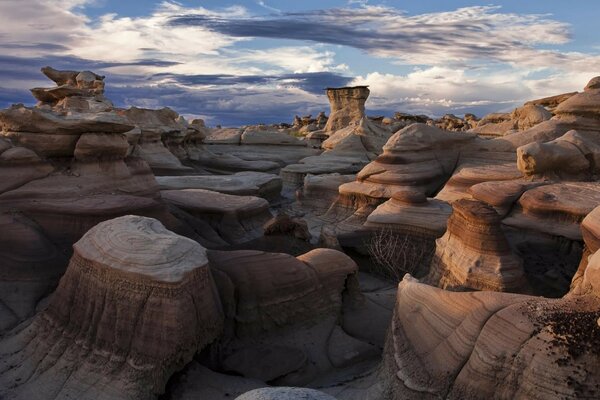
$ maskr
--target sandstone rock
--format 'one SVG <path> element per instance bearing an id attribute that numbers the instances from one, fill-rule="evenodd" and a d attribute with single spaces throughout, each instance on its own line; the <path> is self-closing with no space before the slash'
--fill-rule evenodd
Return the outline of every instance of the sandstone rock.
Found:
<path id="1" fill-rule="evenodd" d="M 87 133 L 82 135 L 77 142 L 74 151 L 74 157 L 78 160 L 103 159 L 123 159 L 126 157 L 129 146 L 125 136 L 121 134 L 117 135 L 107 134 L 101 134 Z"/>
<path id="2" fill-rule="evenodd" d="M 240 144 L 243 131 L 241 129 L 233 128 L 224 128 L 220 129 L 212 129 L 204 141 L 208 144 Z"/>
<path id="3" fill-rule="evenodd" d="M 280 212 L 278 215 L 267 221 L 263 227 L 265 235 L 278 235 L 276 234 L 290 235 L 301 240 L 309 240 L 311 236 L 307 224 L 304 220 L 297 218 L 293 218 L 286 214 Z"/>
<path id="4" fill-rule="evenodd" d="M 362 118 L 356 123 L 338 130 L 332 133 L 327 140 L 322 143 L 322 147 L 327 150 L 335 151 L 337 153 L 370 153 L 374 155 L 382 153 L 382 148 L 390 137 L 392 133 L 383 129 L 372 123 L 366 118 Z"/>
<path id="5" fill-rule="evenodd" d="M 168 377 L 192 359 L 193 355 L 216 337 L 222 327 L 221 308 L 207 263 L 205 250 L 197 243 L 169 232 L 156 220 L 134 216 L 128 216 L 98 224 L 74 245 L 75 251 L 69 267 L 47 309 L 37 316 L 28 324 L 13 331 L 0 342 L 0 351 L 3 361 L 0 367 L 1 393 L 8 398 L 47 399 L 74 397 L 82 399 L 109 399 L 152 398 L 163 392 Z"/>
<path id="6" fill-rule="evenodd" d="M 570 93 L 559 94 L 561 95 L 552 96 L 526 102 L 525 105 L 529 105 L 530 104 L 542 106 L 551 111 L 555 110 L 558 105 L 569 98 L 578 93 L 576 92 L 568 92 Z"/>
<path id="7" fill-rule="evenodd" d="M 58 135 L 72 135 L 84 133 L 123 133 L 132 129 L 133 125 L 124 117 L 113 112 L 89 113 L 73 113 L 66 115 L 57 114 L 50 111 L 38 108 L 28 108 L 21 105 L 15 105 L 7 109 L 0 110 L 0 126 L 4 132 L 21 132 L 40 133 Z"/>
<path id="8" fill-rule="evenodd" d="M 365 110 L 364 105 L 370 92 L 367 86 L 357 86 L 356 87 L 332 88 L 327 88 L 327 95 L 330 102 L 331 110 L 327 123 L 325 127 L 325 131 L 332 132 L 339 130 L 359 121 L 365 117 Z"/>
<path id="9" fill-rule="evenodd" d="M 269 210 L 269 204 L 265 199 L 251 196 L 239 196 L 229 195 L 202 189 L 184 189 L 180 190 L 164 190 L 160 192 L 164 200 L 188 212 L 192 215 L 208 222 L 218 233 L 224 239 L 230 243 L 241 243 L 254 239 L 263 235 L 263 226 L 271 217 Z"/>
<path id="10" fill-rule="evenodd" d="M 420 192 L 413 192 L 406 190 L 399 190 L 393 194 L 391 199 L 379 206 L 368 216 L 364 225 L 369 228 L 378 228 L 383 229 L 388 228 L 392 230 L 409 234 L 434 238 L 438 238 L 442 236 L 446 230 L 446 222 L 451 213 L 451 206 L 445 202 L 435 199 L 428 199 Z"/>
<path id="11" fill-rule="evenodd" d="M 244 172 L 240 172 L 230 175 L 209 175 L 187 176 L 165 176 L 156 178 L 161 190 L 198 189 L 204 189 L 232 195 L 245 196 L 257 196 L 269 199 L 273 199 L 280 195 L 282 184 L 281 178 L 277 175 L 259 172 L 248 171 Z"/>
<path id="12" fill-rule="evenodd" d="M 338 189 L 340 185 L 353 181 L 356 175 L 344 175 L 337 173 L 332 174 L 310 175 L 305 176 L 302 188 L 297 194 L 297 200 L 302 207 L 313 209 L 321 214 L 325 212 L 337 198 L 339 194 Z"/>
<path id="13" fill-rule="evenodd" d="M 254 337 L 276 329 L 315 323 L 326 316 L 337 315 L 341 310 L 342 295 L 347 279 L 357 271 L 357 266 L 349 257 L 342 253 L 331 249 L 317 249 L 296 258 L 291 255 L 247 250 L 231 251 L 209 251 L 208 256 L 212 268 L 224 273 L 223 278 L 217 280 L 224 305 L 231 304 L 230 318 L 234 323 L 232 329 L 237 337 Z M 231 289 L 224 288 L 227 281 Z"/>
<path id="14" fill-rule="evenodd" d="M 161 173 L 165 171 L 170 172 L 192 171 L 190 167 L 184 167 L 176 156 L 166 148 L 164 143 L 176 142 L 172 146 L 177 146 L 184 142 L 188 133 L 188 126 L 179 119 L 179 115 L 174 111 L 167 107 L 157 110 L 153 110 L 133 107 L 120 112 L 130 121 L 140 129 L 141 135 L 136 145 L 133 150 L 133 155 L 137 156 L 147 161 L 155 172 Z M 183 154 L 181 158 L 186 158 Z"/>
<path id="15" fill-rule="evenodd" d="M 437 199 L 452 203 L 459 199 L 466 198 L 470 198 L 469 189 L 473 186 L 480 183 L 490 181 L 507 181 L 519 179 L 523 177 L 523 173 L 517 168 L 515 154 L 511 152 L 494 152 L 489 151 L 477 153 L 461 155 L 460 159 L 450 178 L 436 196 Z"/>
<path id="16" fill-rule="evenodd" d="M 306 146 L 305 142 L 301 141 L 294 137 L 283 132 L 258 130 L 247 128 L 240 137 L 240 143 L 243 145 L 255 145 L 259 144 L 266 145 L 291 145 Z"/>
<path id="17" fill-rule="evenodd" d="M 591 395 L 600 378 L 593 366 L 596 362 L 597 353 L 590 341 L 596 334 L 591 323 L 598 311 L 598 297 L 579 297 L 579 302 L 567 299 L 550 300 L 519 295 L 486 292 L 452 293 L 419 283 L 407 276 L 399 286 L 397 303 L 384 363 L 388 368 L 388 390 L 394 393 L 393 398 L 419 399 L 448 398 L 475 399 L 495 398 L 504 399 L 544 399 L 559 396 L 572 399 Z"/>
<path id="18" fill-rule="evenodd" d="M 582 175 L 586 178 L 593 173 L 597 173 L 600 159 L 600 137 L 599 133 L 581 132 L 571 130 L 559 138 L 546 143 L 534 142 L 517 148 L 517 165 L 524 174 L 531 175 L 550 173 L 561 175 Z"/>
<path id="19" fill-rule="evenodd" d="M 516 291 L 523 290 L 525 283 L 522 260 L 512 252 L 501 228 L 501 218 L 492 207 L 488 206 L 481 202 L 463 199 L 453 203 L 453 212 L 448 221 L 448 228 L 444 236 L 436 241 L 436 252 L 432 261 L 431 270 L 426 281 L 442 288 L 503 291 Z"/>
<path id="20" fill-rule="evenodd" d="M 568 238 L 572 240 L 582 240 L 581 233 L 579 226 L 584 217 L 592 211 L 600 201 L 600 188 L 596 183 L 576 182 L 560 183 L 539 186 L 527 191 L 521 196 L 518 203 L 520 207 L 514 210 L 508 217 L 503 220 L 503 224 L 522 230 L 531 230 Z"/>
<path id="21" fill-rule="evenodd" d="M 468 191 L 474 199 L 482 201 L 487 204 L 492 206 L 501 217 L 505 217 L 522 194 L 528 190 L 544 184 L 543 182 L 532 182 L 525 180 L 510 180 L 508 181 L 489 181 L 476 184 L 470 187 Z"/>
<path id="22" fill-rule="evenodd" d="M 15 189 L 31 181 L 48 176 L 54 169 L 50 164 L 43 161 L 33 151 L 23 147 L 11 147 L 0 153 L 0 194 L 7 191 Z"/>
<path id="23" fill-rule="evenodd" d="M 236 400 L 335 400 L 333 397 L 317 390 L 305 388 L 283 387 L 278 387 L 276 388 L 265 388 L 255 389 L 242 395 L 237 397 Z"/>

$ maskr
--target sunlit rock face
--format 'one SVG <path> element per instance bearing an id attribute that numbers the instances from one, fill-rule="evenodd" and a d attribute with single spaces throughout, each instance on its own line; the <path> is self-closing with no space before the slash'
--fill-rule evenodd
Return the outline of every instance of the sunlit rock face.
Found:
<path id="1" fill-rule="evenodd" d="M 191 360 L 194 355 L 221 333 L 223 321 L 222 309 L 209 267 L 205 249 L 196 242 L 169 232 L 158 220 L 137 216 L 125 216 L 98 224 L 83 236 L 74 246 L 75 251 L 65 274 L 45 310 L 4 337 L 0 344 L 0 394 L 7 399 L 151 399 L 162 393 L 169 377 Z"/>
<path id="2" fill-rule="evenodd" d="M 330 114 L 324 129 L 327 132 L 333 132 L 339 130 L 356 123 L 365 117 L 365 103 L 370 93 L 368 86 L 357 86 L 355 87 L 333 88 L 328 88 L 326 93 L 330 103 Z"/>
<path id="3" fill-rule="evenodd" d="M 281 175 L 285 183 L 295 186 L 301 186 L 304 179 L 307 175 L 320 175 L 336 173 L 343 174 L 350 174 L 358 172 L 362 167 L 381 154 L 382 148 L 393 133 L 389 128 L 372 122 L 365 114 L 365 108 L 364 104 L 369 94 L 369 90 L 365 85 L 356 87 L 334 88 L 327 89 L 327 95 L 330 102 L 331 112 L 324 130 L 312 132 L 308 138 L 314 139 L 318 136 L 322 142 L 320 146 L 325 150 L 321 155 L 303 158 L 296 164 L 289 165 L 281 170 Z"/>
<path id="4" fill-rule="evenodd" d="M 600 155 L 600 126 L 597 119 L 600 114 L 600 89 L 597 83 L 598 77 L 590 81 L 583 92 L 575 94 L 562 102 L 555 108 L 556 120 L 564 124 L 571 129 L 551 140 L 544 143 L 536 142 L 523 145 L 517 149 L 518 163 L 519 169 L 529 176 L 545 176 L 581 180 L 593 179 L 598 173 L 598 159 Z"/>
<path id="5" fill-rule="evenodd" d="M 487 292 L 456 293 L 425 285 L 407 275 L 399 286 L 395 312 L 384 358 L 387 380 L 394 399 L 450 398 L 471 399 L 530 399 L 594 397 L 600 383 L 600 375 L 596 367 L 598 358 L 597 344 L 600 337 L 600 327 L 597 322 L 600 315 L 600 293 L 597 280 L 600 257 L 597 252 L 596 217 L 598 213 L 596 208 L 585 220 L 583 228 L 587 252 L 584 256 L 580 270 L 574 280 L 572 291 L 560 299 L 548 299 L 515 294 Z"/>

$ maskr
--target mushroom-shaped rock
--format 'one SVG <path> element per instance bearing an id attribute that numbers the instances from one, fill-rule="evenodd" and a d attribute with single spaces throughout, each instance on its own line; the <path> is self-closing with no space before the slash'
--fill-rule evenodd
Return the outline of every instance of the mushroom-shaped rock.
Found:
<path id="1" fill-rule="evenodd" d="M 195 242 L 166 230 L 158 220 L 136 216 L 125 216 L 98 224 L 73 246 L 75 251 L 68 268 L 46 310 L 39 314 L 27 325 L 21 325 L 0 341 L 0 394 L 4 398 L 35 399 L 150 399 L 162 393 L 169 377 L 191 360 L 194 354 L 216 338 L 222 328 L 222 315 L 220 303 L 210 271 L 205 249 Z"/>
<path id="2" fill-rule="evenodd" d="M 408 234 L 435 239 L 441 237 L 446 229 L 446 223 L 451 213 L 451 206 L 443 201 L 435 199 L 427 199 L 422 192 L 405 189 L 397 191 L 393 194 L 391 199 L 376 208 L 367 218 L 365 225 L 367 227 L 380 228 L 388 228 Z"/>
<path id="3" fill-rule="evenodd" d="M 327 94 L 330 104 L 331 111 L 324 130 L 330 132 L 339 130 L 359 121 L 365 117 L 365 104 L 370 92 L 367 86 L 355 86 L 357 87 L 327 88 Z"/>
<path id="4" fill-rule="evenodd" d="M 436 243 L 436 252 L 432 261 L 430 273 L 427 279 L 430 283 L 443 288 L 506 291 L 516 291 L 523 288 L 525 281 L 522 260 L 512 252 L 501 228 L 501 218 L 493 208 L 479 201 L 462 199 L 453 203 L 453 211 L 448 221 L 448 229 L 442 238 L 438 239 Z"/>

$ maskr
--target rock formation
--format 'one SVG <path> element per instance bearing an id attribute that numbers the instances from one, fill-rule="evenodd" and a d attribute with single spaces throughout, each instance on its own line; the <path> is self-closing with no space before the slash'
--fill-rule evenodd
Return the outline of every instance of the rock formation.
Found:
<path id="1" fill-rule="evenodd" d="M 202 189 L 220 192 L 221 193 L 242 196 L 257 196 L 269 199 L 274 199 L 278 197 L 282 188 L 282 181 L 279 176 L 272 174 L 248 171 L 227 175 L 204 175 L 182 176 L 164 176 L 156 178 L 161 190 Z"/>
<path id="2" fill-rule="evenodd" d="M 327 88 L 326 92 L 330 103 L 331 111 L 324 130 L 327 132 L 334 132 L 356 123 L 365 117 L 365 104 L 370 92 L 367 86 L 358 86 L 354 87 L 332 88 Z"/>
<path id="3" fill-rule="evenodd" d="M 34 399 L 94 398 L 103 399 L 151 399 L 164 391 L 164 386 L 172 373 L 183 367 L 194 355 L 219 335 L 223 320 L 221 306 L 209 268 L 205 249 L 195 242 L 167 231 L 157 220 L 134 216 L 126 216 L 98 224 L 87 233 L 74 246 L 75 251 L 68 268 L 46 309 L 28 323 L 9 333 L 0 343 L 0 393 L 3 398 Z"/>
<path id="4" fill-rule="evenodd" d="M 448 398 L 477 399 L 493 398 L 504 399 L 519 399 L 576 398 L 595 397 L 600 386 L 600 378 L 596 368 L 598 356 L 597 346 L 600 330 L 597 320 L 600 315 L 600 301 L 597 279 L 600 258 L 596 251 L 581 272 L 578 287 L 563 298 L 554 300 L 519 295 L 487 292 L 453 293 L 420 283 L 408 276 L 399 285 L 397 303 L 385 354 L 383 379 L 387 379 L 389 398 L 400 399 Z M 598 239 L 586 233 L 586 245 L 594 250 Z"/>
<path id="5" fill-rule="evenodd" d="M 513 254 L 501 228 L 501 218 L 493 208 L 479 201 L 462 199 L 453 203 L 453 211 L 448 221 L 446 233 L 436 243 L 436 250 L 429 275 L 426 281 L 436 286 L 447 289 L 491 290 L 505 292 L 517 292 L 525 290 L 525 282 L 522 261 L 517 255 Z"/>
<path id="6" fill-rule="evenodd" d="M 276 388 L 261 388 L 252 390 L 237 397 L 236 400 L 335 400 L 335 398 L 324 393 L 313 389 L 304 388 L 282 387 Z"/>
<path id="7" fill-rule="evenodd" d="M 389 130 L 372 122 L 366 117 L 364 104 L 369 94 L 368 87 L 359 86 L 347 88 L 327 88 L 327 94 L 330 101 L 331 112 L 324 130 L 313 132 L 306 138 L 317 143 L 325 150 L 320 156 L 313 156 L 302 159 L 296 164 L 288 165 L 280 171 L 284 182 L 294 186 L 300 186 L 307 174 L 317 175 L 334 173 L 347 174 L 356 173 L 363 166 L 380 154 L 383 146 L 392 134 Z"/>
<path id="8" fill-rule="evenodd" d="M 180 190 L 161 190 L 162 199 L 190 215 L 181 218 L 193 227 L 195 222 L 212 227 L 219 236 L 227 243 L 233 244 L 245 242 L 254 239 L 263 235 L 263 226 L 271 217 L 269 210 L 269 203 L 263 198 L 248 196 L 239 196 L 229 195 L 202 189 L 184 189 Z"/>

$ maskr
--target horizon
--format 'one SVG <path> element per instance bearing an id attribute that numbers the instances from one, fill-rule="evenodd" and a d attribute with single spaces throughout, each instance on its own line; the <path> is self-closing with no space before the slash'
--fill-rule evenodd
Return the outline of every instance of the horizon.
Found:
<path id="1" fill-rule="evenodd" d="M 439 117 L 447 113 L 462 115 L 469 112 L 481 117 L 490 112 L 509 111 L 528 100 L 579 90 L 600 71 L 600 41 L 594 36 L 594 17 L 600 9 L 600 4 L 587 0 L 568 5 L 498 1 L 491 3 L 455 0 L 440 5 L 433 1 L 307 1 L 297 5 L 282 1 L 167 1 L 121 2 L 113 0 L 25 0 L 0 3 L 1 71 L 0 98 L 2 108 L 14 103 L 35 104 L 29 88 L 51 85 L 38 71 L 46 65 L 59 69 L 90 70 L 106 76 L 106 96 L 118 106 L 156 108 L 168 106 L 184 116 L 204 118 L 208 125 L 240 126 L 252 124 L 290 122 L 295 115 L 317 114 L 328 109 L 325 87 L 369 85 L 371 94 L 366 104 L 368 114 L 392 116 L 395 111 Z"/>

